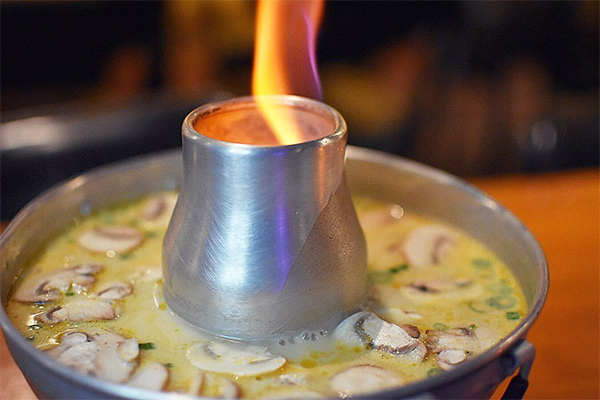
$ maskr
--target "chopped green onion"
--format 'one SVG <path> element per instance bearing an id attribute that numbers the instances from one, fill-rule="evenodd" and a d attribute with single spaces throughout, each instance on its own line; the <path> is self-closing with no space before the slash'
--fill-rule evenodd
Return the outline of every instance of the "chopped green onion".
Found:
<path id="1" fill-rule="evenodd" d="M 474 324 L 470 324 L 472 325 L 469 325 L 469 329 L 472 330 L 478 329 L 476 328 L 478 327 Z"/>
<path id="2" fill-rule="evenodd" d="M 64 294 L 67 296 L 73 296 L 75 293 L 71 291 L 68 291 Z"/>
<path id="3" fill-rule="evenodd" d="M 495 283 L 488 286 L 488 289 L 495 294 L 500 295 L 507 295 L 512 293 L 513 289 L 510 285 L 507 280 L 502 280 L 499 282 Z"/>
<path id="4" fill-rule="evenodd" d="M 437 375 L 443 372 L 440 368 L 434 367 L 436 368 L 432 368 L 427 371 L 427 376 L 430 377 Z"/>
<path id="5" fill-rule="evenodd" d="M 508 309 L 513 307 L 516 303 L 516 299 L 512 297 L 508 296 L 495 296 L 488 299 L 487 302 L 491 307 L 502 310 Z"/>
<path id="6" fill-rule="evenodd" d="M 433 323 L 433 328 L 437 330 L 444 330 L 448 329 L 448 326 L 442 323 L 435 323 L 434 325 Z"/>
<path id="7" fill-rule="evenodd" d="M 515 312 L 509 311 L 510 312 L 506 312 L 506 315 L 507 319 L 512 320 L 517 320 L 521 318 L 520 314 L 519 312 Z"/>
<path id="8" fill-rule="evenodd" d="M 119 255 L 119 258 L 122 260 L 126 260 L 131 258 L 132 256 L 132 254 L 130 253 L 127 253 Z"/>
<path id="9" fill-rule="evenodd" d="M 398 265 L 389 269 L 389 271 L 391 274 L 395 274 L 399 272 L 403 271 L 409 268 L 409 266 L 407 263 L 403 263 L 403 264 Z"/>
<path id="10" fill-rule="evenodd" d="M 139 349 L 142 350 L 152 350 L 156 348 L 154 343 L 152 342 L 149 342 L 145 343 L 139 343 Z"/>
<path id="11" fill-rule="evenodd" d="M 488 259 L 480 258 L 476 258 L 472 260 L 472 265 L 477 268 L 480 269 L 488 269 L 492 266 L 492 262 Z"/>
<path id="12" fill-rule="evenodd" d="M 173 364 L 171 363 L 165 363 L 164 365 L 168 368 L 172 368 L 173 366 Z"/>
<path id="13" fill-rule="evenodd" d="M 391 282 L 392 280 L 392 276 L 391 274 L 387 272 L 375 271 L 371 271 L 367 273 L 367 277 L 370 282 L 374 284 L 387 284 Z"/>
<path id="14" fill-rule="evenodd" d="M 473 311 L 477 313 L 485 313 L 487 310 L 487 306 L 476 300 L 472 300 L 467 304 L 469 308 Z"/>

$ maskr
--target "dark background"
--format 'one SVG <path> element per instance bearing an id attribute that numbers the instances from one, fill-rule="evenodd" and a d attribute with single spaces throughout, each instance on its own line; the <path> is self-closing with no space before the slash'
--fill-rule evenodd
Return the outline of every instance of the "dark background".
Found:
<path id="1" fill-rule="evenodd" d="M 351 143 L 375 148 L 409 157 L 463 176 L 520 172 L 538 172 L 599 165 L 598 79 L 598 2 L 365 2 L 328 1 L 317 48 L 325 101 L 341 111 L 349 123 Z M 255 2 L 97 1 L 76 2 L 58 1 L 30 2 L 4 1 L 1 5 L 1 56 L 0 105 L 2 125 L 2 217 L 11 216 L 24 202 L 46 187 L 79 171 L 127 156 L 179 146 L 179 126 L 189 110 L 212 99 L 250 94 Z"/>

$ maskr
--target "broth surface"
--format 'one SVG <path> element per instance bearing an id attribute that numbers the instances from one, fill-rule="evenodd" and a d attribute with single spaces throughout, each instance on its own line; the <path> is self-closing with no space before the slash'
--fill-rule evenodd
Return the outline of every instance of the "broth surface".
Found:
<path id="1" fill-rule="evenodd" d="M 158 363 L 166 367 L 168 377 L 161 389 L 198 395 L 253 398 L 343 396 L 357 392 L 340 390 L 334 378 L 349 368 L 367 365 L 381 367 L 401 384 L 423 379 L 453 368 L 441 358 L 455 356 L 472 357 L 507 336 L 526 313 L 526 301 L 514 277 L 498 257 L 475 239 L 448 225 L 405 211 L 399 206 L 362 198 L 353 199 L 367 240 L 370 290 L 368 309 L 387 322 L 390 329 L 416 327 L 420 337 L 411 339 L 413 348 L 394 349 L 379 345 L 376 338 L 344 340 L 347 336 L 357 334 L 356 325 L 346 333 L 330 334 L 317 340 L 297 338 L 295 343 L 273 343 L 268 346 L 269 353 L 286 357 L 286 364 L 272 371 L 255 375 L 220 373 L 199 369 L 190 352 L 192 346 L 216 340 L 202 334 L 170 312 L 162 296 L 161 246 L 176 195 L 166 192 L 99 212 L 87 218 L 81 218 L 48 243 L 19 279 L 6 309 L 12 323 L 40 350 L 56 349 L 68 332 L 114 332 L 125 338 L 137 338 L 139 352 L 134 371 Z M 25 301 L 22 294 L 27 285 L 35 280 L 83 264 L 99 265 L 103 268 L 95 274 L 83 274 L 84 280 L 92 279 L 94 283 L 69 283 L 49 292 L 55 299 L 47 301 Z M 76 317 L 74 302 L 101 298 L 102 289 L 122 282 L 134 290 L 122 298 L 104 299 L 116 312 L 113 318 L 89 321 Z M 65 321 L 40 322 L 58 308 L 70 311 Z M 423 342 L 428 350 L 422 361 L 414 356 L 417 345 L 424 349 Z M 448 345 L 441 343 L 456 333 L 458 342 Z M 130 229 L 99 230 L 106 227 L 126 227 Z M 118 248 L 123 250 L 104 250 L 103 245 Z"/>

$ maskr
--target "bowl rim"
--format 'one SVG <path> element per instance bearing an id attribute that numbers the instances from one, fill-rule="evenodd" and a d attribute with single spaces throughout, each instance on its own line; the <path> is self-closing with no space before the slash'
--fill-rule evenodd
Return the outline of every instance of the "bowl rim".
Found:
<path id="1" fill-rule="evenodd" d="M 496 201 L 465 181 L 441 170 L 401 157 L 370 149 L 348 146 L 347 151 L 347 158 L 358 161 L 373 163 L 393 169 L 405 171 L 423 176 L 440 184 L 453 186 L 469 195 L 476 197 L 484 206 L 491 209 L 522 234 L 535 258 L 538 275 L 538 288 L 527 313 L 518 324 L 503 340 L 484 352 L 459 364 L 452 371 L 410 383 L 404 386 L 384 391 L 373 392 L 356 398 L 384 398 L 409 396 L 418 393 L 426 393 L 436 388 L 457 380 L 480 369 L 524 340 L 527 333 L 540 314 L 546 301 L 549 284 L 549 271 L 545 256 L 540 246 L 529 230 L 509 211 Z M 0 325 L 8 341 L 44 368 L 70 382 L 116 397 L 156 399 L 189 398 L 207 398 L 172 392 L 156 392 L 107 381 L 85 375 L 57 362 L 32 345 L 17 329 L 10 321 L 6 313 L 4 301 L 0 297 Z M 31 213 L 39 206 L 66 192 L 74 190 L 96 180 L 115 174 L 145 168 L 150 164 L 180 158 L 181 150 L 177 149 L 152 153 L 130 158 L 98 167 L 51 187 L 28 203 L 11 221 L 0 237 L 0 253 L 8 240 Z"/>

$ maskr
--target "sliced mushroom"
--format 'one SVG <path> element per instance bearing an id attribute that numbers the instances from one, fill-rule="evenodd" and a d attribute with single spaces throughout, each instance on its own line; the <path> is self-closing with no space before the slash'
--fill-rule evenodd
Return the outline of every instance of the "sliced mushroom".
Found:
<path id="1" fill-rule="evenodd" d="M 96 369 L 94 362 L 99 351 L 100 347 L 95 342 L 93 337 L 83 332 L 69 332 L 62 335 L 60 345 L 45 352 L 60 362 L 83 373 L 90 375 L 94 375 Z"/>
<path id="2" fill-rule="evenodd" d="M 240 397 L 241 393 L 240 389 L 236 383 L 226 378 L 223 378 L 219 390 L 220 397 L 227 399 L 236 399 Z"/>
<path id="3" fill-rule="evenodd" d="M 405 286 L 401 290 L 402 294 L 412 300 L 420 302 L 427 302 L 445 300 L 463 300 L 477 298 L 483 290 L 482 286 L 468 279 L 455 279 L 447 277 L 422 281 L 414 281 Z"/>
<path id="4" fill-rule="evenodd" d="M 113 300 L 121 299 L 133 293 L 133 287 L 130 283 L 124 282 L 117 282 L 109 286 L 98 291 L 97 296 L 102 299 Z"/>
<path id="5" fill-rule="evenodd" d="M 147 390 L 158 391 L 162 390 L 165 386 L 169 377 L 169 371 L 164 365 L 157 362 L 152 362 L 139 368 L 135 372 L 127 383 L 127 385 Z"/>
<path id="6" fill-rule="evenodd" d="M 126 380 L 137 365 L 138 352 L 136 352 L 138 344 L 136 339 L 126 339 L 119 335 L 111 332 L 102 332 L 92 335 L 82 332 L 70 332 L 62 335 L 60 345 L 49 350 L 46 353 L 60 362 L 80 372 L 113 382 L 122 382 Z"/>
<path id="7" fill-rule="evenodd" d="M 423 315 L 415 311 L 405 310 L 398 308 L 391 307 L 377 310 L 377 314 L 381 316 L 385 320 L 392 322 L 398 325 L 419 322 L 424 319 Z"/>
<path id="8" fill-rule="evenodd" d="M 105 301 L 94 299 L 82 299 L 73 301 L 62 306 L 56 307 L 35 317 L 37 321 L 47 324 L 56 324 L 62 321 L 80 322 L 98 320 L 108 320 L 117 318 L 118 312 L 115 305 Z"/>
<path id="9" fill-rule="evenodd" d="M 196 371 L 191 380 L 189 386 L 188 393 L 192 395 L 200 395 L 205 380 L 205 376 L 204 372 L 200 371 Z"/>
<path id="10" fill-rule="evenodd" d="M 453 368 L 457 364 L 465 360 L 467 356 L 466 351 L 458 349 L 451 349 L 447 350 L 443 350 L 437 354 L 437 363 L 442 370 L 448 371 Z"/>
<path id="11" fill-rule="evenodd" d="M 385 369 L 371 365 L 362 365 L 353 367 L 335 375 L 330 382 L 330 388 L 339 396 L 344 398 L 349 396 L 387 389 L 399 386 L 405 382 L 397 375 Z"/>
<path id="12" fill-rule="evenodd" d="M 434 353 L 438 353 L 444 350 L 451 349 L 462 349 L 468 351 L 474 351 L 480 348 L 479 341 L 475 333 L 471 330 L 467 328 L 453 328 L 445 330 L 428 330 L 425 332 L 426 336 L 425 343 L 428 349 Z"/>
<path id="13" fill-rule="evenodd" d="M 137 338 L 126 339 L 115 333 L 109 332 L 105 332 L 96 336 L 95 340 L 99 345 L 101 349 L 95 361 L 97 369 L 95 374 L 99 377 L 112 382 L 123 382 L 127 380 L 138 363 L 139 350 Z M 138 347 L 137 353 L 134 349 Z"/>
<path id="14" fill-rule="evenodd" d="M 92 252 L 105 253 L 109 251 L 113 251 L 117 253 L 122 252 L 127 252 L 132 250 L 139 246 L 143 241 L 143 236 L 137 229 L 127 226 L 102 226 L 86 232 L 78 238 L 78 242 L 82 247 Z"/>
<path id="15" fill-rule="evenodd" d="M 142 206 L 141 217 L 146 223 L 150 223 L 152 225 L 168 225 L 175 206 L 177 201 L 177 195 L 173 193 L 167 193 L 151 197 L 146 200 Z"/>
<path id="16" fill-rule="evenodd" d="M 212 341 L 207 343 L 196 343 L 188 349 L 187 356 L 193 365 L 202 370 L 220 373 L 229 373 L 241 376 L 246 376 L 257 375 L 277 370 L 286 363 L 286 358 L 268 353 L 266 348 L 216 341 Z"/>
<path id="17" fill-rule="evenodd" d="M 441 331 L 435 330 L 426 330 L 426 335 L 425 344 L 430 351 L 438 355 L 438 363 L 442 369 L 446 370 L 456 364 L 465 360 L 469 354 L 475 354 L 481 352 L 490 347 L 501 338 L 499 335 L 490 329 L 482 327 L 473 330 L 466 328 L 453 328 Z"/>
<path id="18" fill-rule="evenodd" d="M 370 349 L 375 349 L 379 351 L 398 356 L 414 362 L 421 362 L 425 356 L 427 351 L 424 345 L 417 339 L 420 335 L 419 329 L 412 325 L 404 325 L 400 326 L 389 323 L 381 319 L 371 312 L 359 312 L 349 317 L 340 324 L 336 329 L 333 336 L 351 345 L 359 343 Z"/>
<path id="19" fill-rule="evenodd" d="M 453 248 L 456 242 L 456 234 L 452 231 L 444 227 L 436 225 L 428 225 L 413 230 L 403 244 L 402 248 L 404 256 L 411 265 L 415 267 L 423 267 L 434 264 L 440 264 L 450 249 Z"/>
<path id="20" fill-rule="evenodd" d="M 61 292 L 67 291 L 73 284 L 77 285 L 86 290 L 90 288 L 95 282 L 95 275 L 103 269 L 103 266 L 95 264 L 81 264 L 72 267 L 50 272 L 29 280 L 25 280 L 24 284 L 15 292 L 12 298 L 20 302 L 38 302 L 42 303 L 55 300 L 61 297 Z"/>

